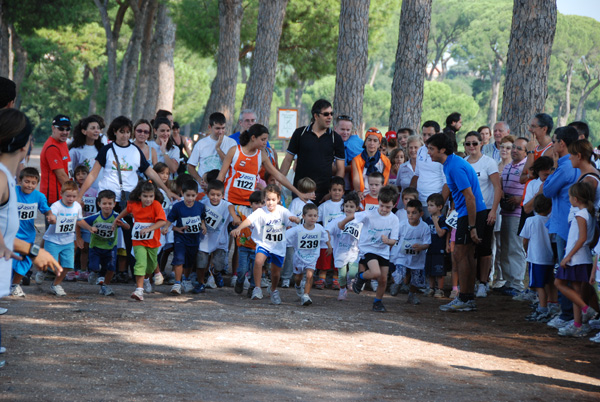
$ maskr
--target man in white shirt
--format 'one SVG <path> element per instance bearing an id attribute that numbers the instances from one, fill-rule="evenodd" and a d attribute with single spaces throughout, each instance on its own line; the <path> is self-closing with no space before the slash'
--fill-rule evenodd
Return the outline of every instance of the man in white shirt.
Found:
<path id="1" fill-rule="evenodd" d="M 234 140 L 225 135 L 226 117 L 221 113 L 217 112 L 210 115 L 209 120 L 209 135 L 196 143 L 188 162 L 188 171 L 199 184 L 201 182 L 201 178 L 205 173 L 214 169 L 220 170 L 222 166 L 222 162 L 229 150 L 237 144 Z"/>

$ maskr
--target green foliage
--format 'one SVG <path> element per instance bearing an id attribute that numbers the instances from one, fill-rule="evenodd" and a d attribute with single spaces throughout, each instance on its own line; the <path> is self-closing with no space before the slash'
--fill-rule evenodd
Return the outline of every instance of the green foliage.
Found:
<path id="1" fill-rule="evenodd" d="M 462 114 L 463 126 L 460 133 L 475 130 L 477 125 L 475 119 L 479 111 L 479 106 L 471 96 L 461 93 L 456 93 L 449 85 L 444 82 L 433 82 L 425 81 L 422 121 L 431 120 L 437 121 L 442 128 L 445 124 L 445 119 L 452 112 L 457 111 Z"/>
<path id="2" fill-rule="evenodd" d="M 20 35 L 29 35 L 33 34 L 35 30 L 41 28 L 56 29 L 61 26 L 67 25 L 80 26 L 94 19 L 97 13 L 96 8 L 92 1 L 70 0 L 2 0 L 5 20 L 14 24 L 17 31 Z"/>
<path id="3" fill-rule="evenodd" d="M 211 59 L 202 58 L 184 47 L 177 47 L 174 58 L 175 78 L 175 86 L 174 105 L 173 112 L 178 122 L 182 125 L 189 124 L 202 117 L 202 113 L 209 98 L 211 81 L 216 72 L 198 68 L 196 66 L 202 64 L 211 66 Z"/>

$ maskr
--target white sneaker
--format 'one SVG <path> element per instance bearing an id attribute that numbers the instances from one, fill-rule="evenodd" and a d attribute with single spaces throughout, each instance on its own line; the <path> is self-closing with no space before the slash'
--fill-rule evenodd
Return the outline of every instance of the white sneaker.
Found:
<path id="1" fill-rule="evenodd" d="M 279 290 L 276 290 L 271 293 L 270 298 L 272 304 L 279 305 L 281 304 L 281 300 Z"/>
<path id="2" fill-rule="evenodd" d="M 98 277 L 96 280 L 96 285 L 102 285 L 104 283 L 105 279 L 105 277 Z"/>
<path id="3" fill-rule="evenodd" d="M 6 352 L 6 348 L 4 347 L 0 347 L 0 354 L 4 354 Z"/>
<path id="4" fill-rule="evenodd" d="M 25 297 L 26 295 L 19 284 L 17 284 L 11 286 L 11 296 L 20 297 Z"/>
<path id="5" fill-rule="evenodd" d="M 372 279 L 370 283 L 371 287 L 371 289 L 375 292 L 377 291 L 378 287 L 378 281 L 374 279 Z"/>
<path id="6" fill-rule="evenodd" d="M 586 336 L 590 331 L 590 327 L 586 324 L 582 324 L 579 328 L 575 327 L 574 323 L 570 323 L 569 325 L 563 327 L 558 330 L 558 336 L 577 337 L 582 337 Z"/>
<path id="7" fill-rule="evenodd" d="M 213 275 L 211 273 L 208 278 L 206 283 L 206 287 L 213 289 L 217 288 L 217 286 Z"/>
<path id="8" fill-rule="evenodd" d="M 113 296 L 114 294 L 114 292 L 110 286 L 106 285 L 102 285 L 100 289 L 99 294 L 106 296 Z"/>
<path id="9" fill-rule="evenodd" d="M 61 285 L 51 285 L 51 289 L 53 293 L 57 296 L 65 296 L 67 295 Z"/>
<path id="10" fill-rule="evenodd" d="M 252 292 L 252 294 L 251 299 L 254 300 L 262 299 L 263 297 L 263 293 L 261 288 L 259 287 L 255 287 Z"/>
<path id="11" fill-rule="evenodd" d="M 137 289 L 132 293 L 130 297 L 135 300 L 141 301 L 145 300 L 144 299 L 143 293 L 144 295 L 144 291 L 143 289 L 139 289 L 135 288 Z"/>
<path id="12" fill-rule="evenodd" d="M 271 286 L 271 281 L 265 277 L 263 277 L 261 278 L 260 287 L 262 288 L 266 288 Z"/>
<path id="13" fill-rule="evenodd" d="M 163 284 L 164 282 L 164 277 L 161 272 L 154 274 L 153 278 L 154 284 L 155 286 L 159 286 Z"/>
<path id="14" fill-rule="evenodd" d="M 173 285 L 170 292 L 171 294 L 180 295 L 181 295 L 181 284 L 176 283 L 176 284 Z"/>
<path id="15" fill-rule="evenodd" d="M 143 286 L 144 292 L 149 294 L 153 292 L 153 289 L 151 284 L 149 278 L 145 278 L 147 279 L 144 279 Z"/>
<path id="16" fill-rule="evenodd" d="M 487 293 L 485 284 L 479 283 L 477 288 L 476 295 L 477 298 L 483 298 L 487 297 Z"/>
<path id="17" fill-rule="evenodd" d="M 183 286 L 181 286 L 184 292 L 188 293 L 192 291 L 194 288 L 194 287 L 191 281 L 187 280 L 183 280 L 181 284 Z"/>
<path id="18" fill-rule="evenodd" d="M 339 293 L 337 299 L 338 301 L 342 301 L 347 299 L 347 288 L 340 288 Z"/>
<path id="19" fill-rule="evenodd" d="M 308 294 L 303 294 L 301 300 L 301 305 L 306 306 L 312 304 L 312 301 Z"/>
<path id="20" fill-rule="evenodd" d="M 284 279 L 283 278 L 281 287 L 284 288 L 289 288 L 290 286 L 290 280 L 288 279 Z"/>
<path id="21" fill-rule="evenodd" d="M 39 285 L 43 284 L 44 281 L 46 276 L 46 273 L 42 271 L 37 271 L 35 275 L 34 280 L 37 285 Z"/>
<path id="22" fill-rule="evenodd" d="M 590 341 L 597 343 L 600 343 L 600 332 L 594 336 L 590 338 Z"/>
<path id="23" fill-rule="evenodd" d="M 546 324 L 549 326 L 558 329 L 562 328 L 568 325 L 574 321 L 566 321 L 561 319 L 559 315 L 555 317 Z"/>
<path id="24" fill-rule="evenodd" d="M 88 280 L 88 284 L 92 284 L 97 285 L 96 281 L 98 278 L 98 274 L 95 272 L 90 272 L 88 275 L 87 282 Z"/>
<path id="25" fill-rule="evenodd" d="M 303 289 L 301 286 L 297 286 L 297 288 L 295 285 L 295 287 L 296 293 L 299 299 L 301 299 L 303 295 L 304 294 Z"/>
<path id="26" fill-rule="evenodd" d="M 235 285 L 237 281 L 237 275 L 233 275 L 231 278 L 230 285 L 230 287 L 235 287 Z"/>
<path id="27" fill-rule="evenodd" d="M 248 277 L 245 277 L 243 287 L 244 290 L 248 290 L 250 287 L 250 283 Z"/>
<path id="28" fill-rule="evenodd" d="M 594 317 L 597 313 L 592 307 L 588 306 L 587 312 L 585 313 L 582 312 L 582 323 L 586 323 Z"/>

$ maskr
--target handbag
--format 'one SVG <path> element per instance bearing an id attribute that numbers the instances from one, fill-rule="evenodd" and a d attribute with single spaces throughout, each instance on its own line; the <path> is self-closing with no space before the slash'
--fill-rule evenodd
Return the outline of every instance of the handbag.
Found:
<path id="1" fill-rule="evenodd" d="M 130 192 L 126 191 L 124 191 L 123 186 L 122 176 L 121 174 L 120 165 L 117 154 L 114 148 L 114 145 L 110 145 L 114 155 L 117 168 L 118 177 L 120 188 L 120 200 L 118 204 L 122 211 L 126 209 L 129 196 Z"/>

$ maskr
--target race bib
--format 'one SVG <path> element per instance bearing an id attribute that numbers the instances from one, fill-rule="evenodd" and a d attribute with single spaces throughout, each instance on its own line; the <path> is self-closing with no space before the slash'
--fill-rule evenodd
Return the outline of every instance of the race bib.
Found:
<path id="1" fill-rule="evenodd" d="M 98 222 L 93 225 L 99 230 L 95 234 L 96 236 L 107 239 L 111 239 L 114 237 L 114 233 L 112 229 L 112 223 L 100 222 Z"/>
<path id="2" fill-rule="evenodd" d="M 401 250 L 404 254 L 409 255 L 415 255 L 419 253 L 418 251 L 412 248 L 413 244 L 411 242 L 404 240 L 402 246 Z"/>
<path id="3" fill-rule="evenodd" d="M 72 161 L 69 161 L 68 164 L 67 172 L 68 174 L 72 174 L 73 179 L 75 177 L 74 173 L 72 169 Z"/>
<path id="4" fill-rule="evenodd" d="M 141 229 L 147 228 L 153 225 L 153 223 L 145 223 L 135 222 L 132 231 L 132 239 L 135 240 L 148 240 L 154 237 L 154 231 L 150 231 L 146 233 L 141 233 Z"/>
<path id="5" fill-rule="evenodd" d="M 25 220 L 36 219 L 38 206 L 37 204 L 29 204 L 19 203 L 17 204 L 18 208 L 19 219 L 21 220 Z"/>
<path id="6" fill-rule="evenodd" d="M 446 224 L 454 229 L 458 228 L 457 227 L 458 218 L 458 214 L 456 210 L 452 210 L 446 219 Z"/>
<path id="7" fill-rule="evenodd" d="M 264 228 L 263 237 L 263 242 L 279 242 L 283 241 L 284 237 L 284 226 L 282 225 L 272 226 L 274 225 L 269 225 Z"/>
<path id="8" fill-rule="evenodd" d="M 221 215 L 212 209 L 208 208 L 206 208 L 206 213 L 205 222 L 207 227 L 213 230 L 217 230 L 223 219 Z"/>
<path id="9" fill-rule="evenodd" d="M 246 173 L 240 173 L 240 176 L 235 179 L 233 183 L 233 187 L 239 189 L 253 191 L 255 188 L 257 177 L 254 175 Z"/>
<path id="10" fill-rule="evenodd" d="M 96 198 L 92 197 L 83 197 L 84 207 L 83 206 L 83 211 L 86 216 L 91 215 L 97 212 L 96 202 Z"/>
<path id="11" fill-rule="evenodd" d="M 77 216 L 62 216 L 58 215 L 55 227 L 55 233 L 59 233 L 61 234 L 74 232 L 77 220 Z"/>
<path id="12" fill-rule="evenodd" d="M 353 223 L 352 221 L 347 224 L 342 232 L 343 234 L 347 234 L 353 237 L 358 240 L 359 239 L 363 224 L 354 222 Z"/>
<path id="13" fill-rule="evenodd" d="M 319 248 L 321 233 L 311 233 L 301 232 L 298 237 L 298 248 L 306 250 Z"/>
<path id="14" fill-rule="evenodd" d="M 195 233 L 193 234 L 201 233 L 202 229 L 201 224 L 201 217 L 197 216 L 193 216 L 195 217 L 187 217 L 181 218 L 183 226 L 187 226 L 186 233 Z"/>

